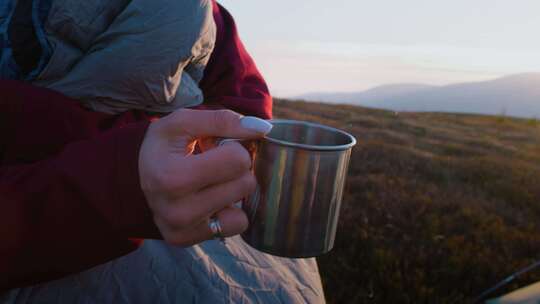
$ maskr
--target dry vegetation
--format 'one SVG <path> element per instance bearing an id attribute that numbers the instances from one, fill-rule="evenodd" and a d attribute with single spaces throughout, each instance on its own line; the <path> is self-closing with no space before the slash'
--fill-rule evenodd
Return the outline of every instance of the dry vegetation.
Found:
<path id="1" fill-rule="evenodd" d="M 480 293 L 510 274 L 540 258 L 540 124 L 535 120 L 521 120 L 502 117 L 430 113 L 400 113 L 343 105 L 333 105 L 275 100 L 275 117 L 314 121 L 344 129 L 355 135 L 359 143 L 353 152 L 335 247 L 332 252 L 318 259 L 327 297 L 329 303 L 467 303 Z M 540 268 L 525 275 L 492 296 L 499 295 L 540 280 Z"/>

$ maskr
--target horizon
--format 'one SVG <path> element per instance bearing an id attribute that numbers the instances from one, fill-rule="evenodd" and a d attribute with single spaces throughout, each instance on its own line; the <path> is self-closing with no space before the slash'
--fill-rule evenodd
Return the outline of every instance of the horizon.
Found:
<path id="1" fill-rule="evenodd" d="M 518 5 L 501 0 L 495 1 L 480 0 L 473 3 L 462 0 L 445 3 L 435 3 L 424 0 L 414 0 L 404 3 L 393 3 L 382 1 L 376 3 L 348 0 L 342 0 L 330 5 L 325 1 L 319 0 L 287 2 L 281 0 L 270 2 L 243 2 L 224 0 L 219 1 L 235 18 L 240 36 L 266 80 L 273 96 L 286 98 L 314 92 L 354 92 L 363 91 L 382 85 L 408 83 L 443 85 L 465 82 L 490 80 L 510 75 L 540 71 L 540 41 L 533 39 L 535 29 L 540 27 L 540 22 L 535 13 L 540 7 L 540 2 L 525 0 Z"/>
<path id="2" fill-rule="evenodd" d="M 430 86 L 434 88 L 438 88 L 447 86 L 451 86 L 465 84 L 479 83 L 493 81 L 512 77 L 521 76 L 536 76 L 540 77 L 540 72 L 531 72 L 527 73 L 520 73 L 503 75 L 498 77 L 491 78 L 478 80 L 468 81 L 462 81 L 454 82 L 443 84 L 433 84 L 417 82 L 388 83 L 385 83 L 368 88 L 364 90 L 338 91 L 316 91 L 308 92 L 293 96 L 289 96 L 285 97 L 275 96 L 278 98 L 298 98 L 306 95 L 319 94 L 348 94 L 363 93 L 375 89 L 388 86 L 401 85 L 409 85 Z"/>

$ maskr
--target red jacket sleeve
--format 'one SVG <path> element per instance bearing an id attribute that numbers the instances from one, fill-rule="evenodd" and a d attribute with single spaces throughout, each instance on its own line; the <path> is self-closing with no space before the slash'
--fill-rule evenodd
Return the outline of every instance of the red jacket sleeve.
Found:
<path id="1" fill-rule="evenodd" d="M 128 253 L 137 247 L 127 239 L 131 237 L 159 237 L 159 233 L 153 223 L 151 214 L 139 184 L 138 163 L 138 153 L 148 125 L 147 121 L 127 123 L 118 128 L 89 137 L 73 141 L 63 146 L 58 152 L 43 160 L 24 163 L 9 161 L 18 137 L 29 137 L 33 133 L 40 136 L 39 126 L 32 125 L 32 121 L 38 121 L 42 118 L 37 116 L 22 127 L 20 111 L 25 111 L 27 118 L 37 106 L 30 106 L 36 104 L 46 104 L 48 108 L 61 106 L 74 107 L 77 103 L 62 95 L 43 89 L 6 81 L 0 81 L 0 154 L 3 158 L 0 167 L 0 290 L 29 285 L 58 278 L 87 269 Z M 65 123 L 60 112 L 50 123 Z M 70 111 L 71 119 L 78 120 L 76 111 Z M 51 143 L 55 141 L 55 136 L 53 132 L 49 135 Z M 55 126 L 43 125 L 44 129 L 53 130 Z M 84 129 L 75 132 L 83 134 Z M 44 146 L 44 151 L 51 148 Z M 25 152 L 20 154 L 33 155 Z"/>
<path id="2" fill-rule="evenodd" d="M 239 37 L 234 20 L 227 10 L 213 1 L 213 12 L 217 30 L 217 35 L 214 50 L 209 60 L 200 86 L 204 93 L 205 102 L 217 104 L 243 114 L 256 116 L 267 119 L 272 117 L 272 100 L 265 82 L 252 59 L 246 50 Z"/>
<path id="3" fill-rule="evenodd" d="M 58 93 L 16 82 L 0 80 L 0 290 L 29 285 L 58 278 L 87 269 L 128 253 L 137 247 L 127 238 L 161 238 L 153 222 L 138 180 L 138 151 L 148 125 L 147 117 L 137 112 L 128 112 L 119 116 L 110 117 L 102 113 L 83 111 L 76 102 Z M 233 19 L 227 11 L 214 2 L 214 16 L 218 30 L 216 45 L 201 83 L 206 102 L 220 105 L 247 115 L 271 118 L 272 101 L 265 82 L 239 39 Z"/>

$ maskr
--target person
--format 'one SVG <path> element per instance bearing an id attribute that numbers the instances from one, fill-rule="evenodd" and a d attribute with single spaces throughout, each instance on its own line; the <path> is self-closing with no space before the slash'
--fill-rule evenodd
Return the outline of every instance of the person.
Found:
<path id="1" fill-rule="evenodd" d="M 0 5 L 0 170 L 0 303 L 151 303 L 324 302 L 324 297 L 315 259 L 285 259 L 264 254 L 249 247 L 238 236 L 248 223 L 243 211 L 231 205 L 254 190 L 255 180 L 249 170 L 250 160 L 247 151 L 236 142 L 213 148 L 214 137 L 255 138 L 263 136 L 271 127 L 263 119 L 271 118 L 271 99 L 264 81 L 240 40 L 230 13 L 214 1 L 189 1 L 97 0 L 81 2 L 65 0 L 19 1 L 9 0 Z M 213 239 L 216 235 L 209 225 L 219 224 L 223 236 L 229 237 L 225 243 Z"/>

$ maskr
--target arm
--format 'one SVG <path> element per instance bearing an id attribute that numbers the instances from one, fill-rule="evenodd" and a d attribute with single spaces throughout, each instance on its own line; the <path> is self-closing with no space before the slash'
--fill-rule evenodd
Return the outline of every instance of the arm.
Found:
<path id="1" fill-rule="evenodd" d="M 213 1 L 213 10 L 217 31 L 217 35 L 214 50 L 210 58 L 200 85 L 204 94 L 205 102 L 217 104 L 243 114 L 256 116 L 267 119 L 272 117 L 272 100 L 265 82 L 252 59 L 246 50 L 240 39 L 232 16 L 220 5 Z"/>
<path id="2" fill-rule="evenodd" d="M 137 247 L 127 239 L 131 237 L 160 237 L 159 233 L 152 220 L 152 216 L 139 183 L 138 162 L 139 149 L 149 122 L 132 123 L 86 139 L 76 140 L 64 146 L 59 152 L 40 161 L 23 164 L 5 161 L 7 156 L 16 152 L 9 149 L 18 138 L 21 132 L 16 132 L 17 120 L 22 120 L 20 110 L 24 105 L 46 103 L 52 106 L 56 103 L 77 104 L 70 99 L 59 94 L 46 93 L 50 91 L 12 82 L 0 81 L 0 156 L 4 156 L 0 165 L 0 286 L 0 290 L 23 286 L 54 279 L 87 269 L 128 253 Z"/>
<path id="3" fill-rule="evenodd" d="M 201 154 L 193 155 L 192 150 L 198 139 L 210 137 L 225 137 L 245 139 L 259 138 L 271 130 L 269 122 L 252 117 L 244 117 L 229 110 L 213 111 L 179 110 L 153 122 L 120 123 L 116 116 L 95 120 L 95 115 L 77 110 L 75 101 L 52 91 L 15 82 L 0 81 L 0 222 L 0 291 L 50 280 L 87 269 L 125 254 L 137 248 L 127 238 L 162 238 L 172 245 L 189 246 L 212 238 L 213 234 L 207 222 L 212 215 L 221 221 L 223 237 L 237 235 L 246 229 L 248 221 L 243 211 L 229 205 L 249 195 L 256 187 L 256 179 L 250 170 L 251 160 L 247 151 L 239 143 L 230 143 Z M 61 148 L 47 147 L 50 156 L 38 161 L 29 149 L 39 150 L 33 135 L 41 127 L 53 142 L 67 136 L 52 133 L 58 120 L 60 124 L 57 129 L 76 129 Z M 108 125 L 112 123 L 117 126 L 106 132 L 91 132 L 97 125 Z M 31 124 L 43 116 L 51 116 L 47 123 Z M 27 154 L 22 160 L 16 160 L 17 152 Z"/>
<path id="4" fill-rule="evenodd" d="M 81 123 L 61 125 L 55 130 L 72 129 L 70 136 L 55 133 L 50 124 L 61 118 L 57 111 L 62 111 L 64 116 L 73 116 L 74 101 L 62 95 L 14 82 L 0 81 L 0 242 L 0 290 L 54 279 L 92 267 L 128 253 L 136 248 L 127 238 L 132 237 L 154 238 L 161 236 L 154 224 L 139 184 L 136 158 L 148 124 L 144 122 L 136 123 L 130 118 L 123 128 L 102 133 L 93 131 L 86 134 L 77 127 L 118 126 L 112 119 L 85 119 L 102 115 L 97 113 L 76 116 L 68 122 L 73 122 L 83 118 Z M 217 48 L 201 84 L 207 100 L 246 114 L 267 118 L 271 117 L 271 99 L 264 81 L 238 38 L 231 16 L 214 3 L 214 16 L 219 27 Z M 42 108 L 53 109 L 38 117 L 34 108 L 20 114 L 19 107 L 30 102 Z M 13 121 L 25 118 L 23 133 L 13 131 Z M 33 145 L 26 146 L 30 142 L 46 143 L 50 146 Z M 22 149 L 31 156 L 20 159 Z"/>

